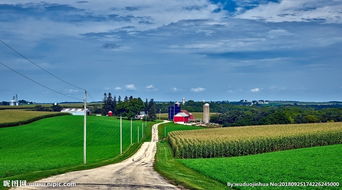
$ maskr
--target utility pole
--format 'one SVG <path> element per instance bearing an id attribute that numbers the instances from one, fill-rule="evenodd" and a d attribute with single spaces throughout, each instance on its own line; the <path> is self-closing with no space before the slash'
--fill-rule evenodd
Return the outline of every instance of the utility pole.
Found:
<path id="1" fill-rule="evenodd" d="M 143 139 L 143 132 L 144 124 L 143 126 L 144 123 L 142 121 L 142 133 L 141 131 L 142 135 L 141 133 L 141 139 Z"/>
<path id="2" fill-rule="evenodd" d="M 86 134 L 87 125 L 86 121 L 88 120 L 86 120 L 87 114 L 87 92 L 88 91 L 84 90 L 84 138 L 83 147 L 84 147 L 83 154 L 84 152 L 83 158 L 84 156 L 83 161 L 85 165 L 87 163 L 86 144 L 86 136 L 87 132 Z"/>
<path id="3" fill-rule="evenodd" d="M 122 116 L 120 116 L 120 154 L 122 154 Z"/>
<path id="4" fill-rule="evenodd" d="M 139 139 L 140 135 L 139 137 L 139 129 L 140 131 L 139 127 L 140 128 L 138 124 L 137 129 L 137 139 L 138 141 L 137 142 L 139 143 Z"/>
<path id="5" fill-rule="evenodd" d="M 167 126 L 165 126 L 164 129 L 164 137 L 166 137 L 167 133 L 166 134 Z"/>
<path id="6" fill-rule="evenodd" d="M 130 144 L 132 144 L 132 127 L 133 123 L 132 125 L 132 119 L 131 119 L 130 132 Z"/>

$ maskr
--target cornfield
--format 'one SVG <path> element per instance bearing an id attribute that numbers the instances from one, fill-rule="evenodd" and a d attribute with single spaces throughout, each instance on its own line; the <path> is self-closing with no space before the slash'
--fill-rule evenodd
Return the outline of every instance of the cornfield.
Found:
<path id="1" fill-rule="evenodd" d="M 180 158 L 202 158 L 223 157 L 227 157 L 254 154 L 306 147 L 319 146 L 342 143 L 342 122 L 337 123 L 327 123 L 305 124 L 275 125 L 240 127 L 221 128 L 200 130 L 182 131 L 178 131 L 170 132 L 168 139 L 171 146 L 174 152 L 175 157 Z"/>

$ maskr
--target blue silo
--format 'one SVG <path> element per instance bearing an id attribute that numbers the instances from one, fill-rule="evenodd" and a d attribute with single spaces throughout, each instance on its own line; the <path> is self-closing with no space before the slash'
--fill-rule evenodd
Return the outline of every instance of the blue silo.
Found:
<path id="1" fill-rule="evenodd" d="M 176 102 L 175 104 L 168 107 L 168 120 L 171 120 L 172 121 L 174 117 L 174 115 L 175 115 L 180 112 L 181 112 L 181 107 L 180 103 Z"/>

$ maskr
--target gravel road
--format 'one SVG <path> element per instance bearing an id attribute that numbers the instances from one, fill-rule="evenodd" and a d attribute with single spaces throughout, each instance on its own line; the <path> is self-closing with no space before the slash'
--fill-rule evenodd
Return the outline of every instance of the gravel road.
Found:
<path id="1" fill-rule="evenodd" d="M 59 182 L 64 183 L 73 182 L 77 185 L 73 187 L 56 187 L 50 189 L 73 189 L 77 190 L 110 189 L 176 189 L 180 188 L 170 184 L 153 169 L 154 158 L 156 153 L 156 143 L 158 140 L 158 124 L 155 124 L 152 128 L 152 141 L 143 143 L 140 149 L 131 157 L 119 163 L 104 166 L 88 170 L 76 171 L 54 176 L 43 179 L 35 182 Z M 22 187 L 18 188 L 14 188 L 15 190 L 24 189 L 47 189 L 47 187 Z"/>

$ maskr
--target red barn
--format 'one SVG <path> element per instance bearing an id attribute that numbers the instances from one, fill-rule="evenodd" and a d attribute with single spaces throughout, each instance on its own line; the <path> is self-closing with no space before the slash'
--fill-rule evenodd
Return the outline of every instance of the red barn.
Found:
<path id="1" fill-rule="evenodd" d="M 191 114 L 193 113 L 191 113 L 186 110 L 182 110 L 180 111 L 188 115 L 189 117 L 189 121 L 191 121 L 195 119 L 193 115 Z"/>
<path id="2" fill-rule="evenodd" d="M 174 116 L 174 120 L 172 120 L 176 123 L 185 123 L 189 121 L 189 115 L 185 114 L 187 113 L 181 112 L 179 113 Z"/>
<path id="3" fill-rule="evenodd" d="M 113 116 L 113 112 L 112 111 L 108 111 L 108 115 L 107 113 L 108 116 Z"/>

